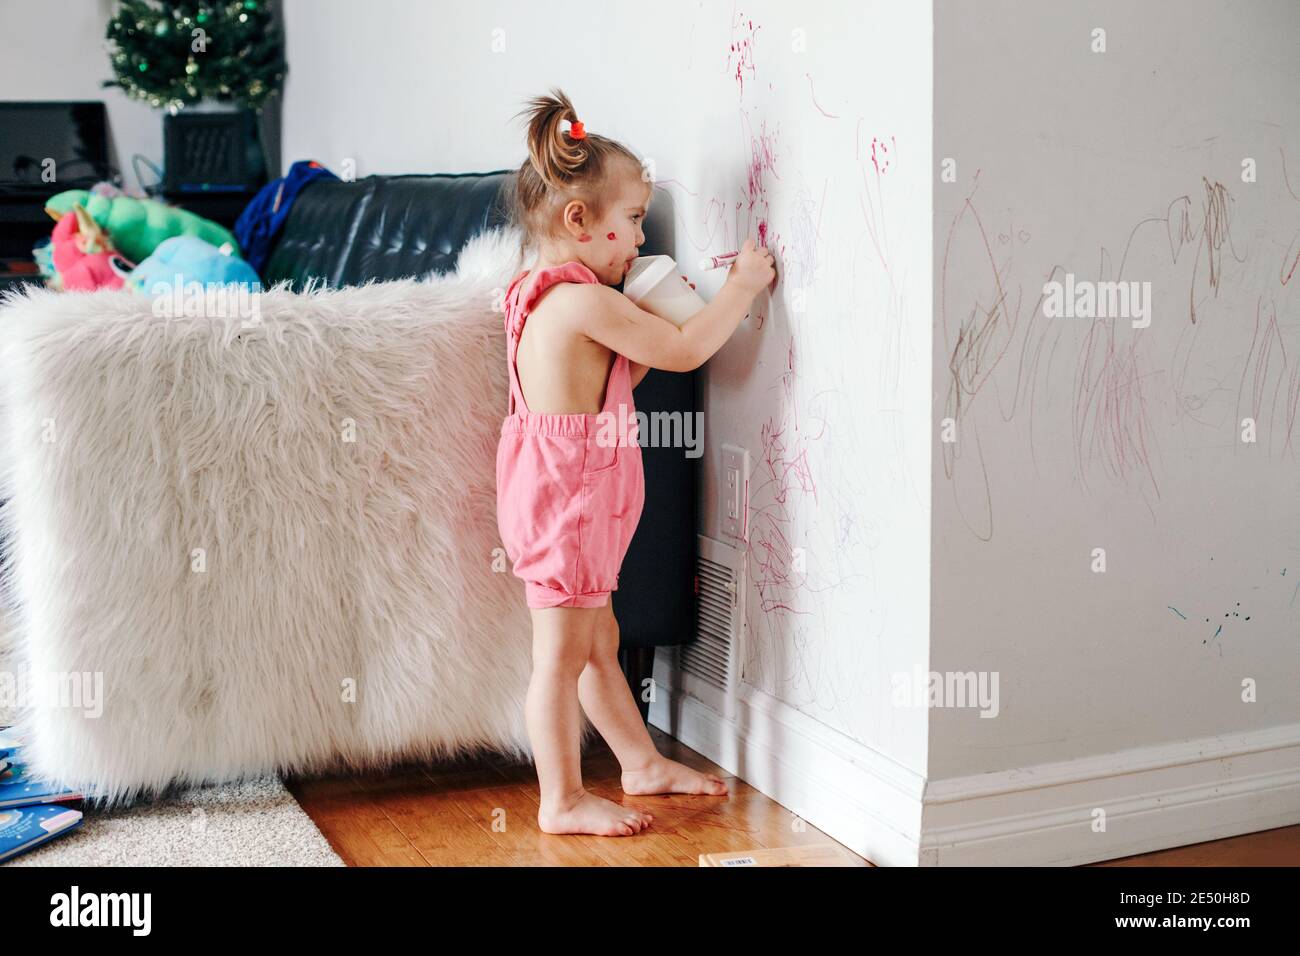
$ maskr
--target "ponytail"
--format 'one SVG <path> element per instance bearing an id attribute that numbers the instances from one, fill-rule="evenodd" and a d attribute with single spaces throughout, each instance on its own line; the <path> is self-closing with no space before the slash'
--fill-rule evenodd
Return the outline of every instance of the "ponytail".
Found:
<path id="1" fill-rule="evenodd" d="M 532 98 L 516 116 L 527 115 L 526 141 L 528 157 L 517 170 L 512 206 L 512 219 L 524 232 L 526 246 L 559 234 L 559 217 L 565 205 L 575 199 L 583 200 L 597 220 L 603 216 L 606 208 L 606 187 L 613 173 L 624 171 L 639 175 L 640 161 L 631 150 L 614 140 L 595 133 L 585 132 L 570 100 L 561 89 L 552 88 L 549 94 Z M 562 127 L 566 120 L 570 125 L 567 130 Z"/>
<path id="2" fill-rule="evenodd" d="M 527 132 L 527 145 L 531 164 L 546 185 L 554 190 L 562 190 L 572 182 L 589 158 L 590 150 L 583 139 L 573 139 L 560 128 L 563 122 L 576 123 L 578 118 L 568 97 L 560 90 L 553 88 L 550 95 L 534 97 L 529 103 L 526 111 L 530 114 Z"/>

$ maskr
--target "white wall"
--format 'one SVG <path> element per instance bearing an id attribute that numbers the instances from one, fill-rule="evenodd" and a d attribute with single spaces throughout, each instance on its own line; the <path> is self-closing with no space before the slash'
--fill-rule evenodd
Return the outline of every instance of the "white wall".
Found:
<path id="1" fill-rule="evenodd" d="M 935 419 L 960 413 L 957 446 L 934 456 L 933 669 L 1000 672 L 1000 715 L 945 707 L 931 717 L 931 779 L 1010 769 L 1180 740 L 1286 725 L 1300 720 L 1300 645 L 1297 641 L 1300 505 L 1296 490 L 1297 357 L 1300 353 L 1300 273 L 1292 279 L 1300 217 L 1300 69 L 1295 58 L 1300 12 L 1294 3 L 1151 2 L 1048 5 L 1000 0 L 979 5 L 939 0 L 935 15 L 936 162 L 955 161 L 956 182 L 935 182 Z M 1130 319 L 1046 318 L 1038 306 L 1043 284 L 1054 272 L 1088 279 L 1150 281 L 1154 300 L 1150 328 L 1134 330 Z M 1258 418 L 1259 442 L 1241 442 L 1241 419 Z M 1090 52 L 1093 28 L 1107 31 L 1107 53 Z M 1258 181 L 1242 182 L 1242 162 L 1257 161 Z M 1242 702 L 1244 680 L 1258 683 L 1258 702 Z M 1096 548 L 1106 549 L 1106 573 L 1091 570 Z"/>
<path id="2" fill-rule="evenodd" d="M 890 707 L 890 675 L 924 665 L 928 619 L 930 228 L 930 14 L 927 4 L 872 3 L 750 4 L 667 2 L 647 18 L 640 6 L 590 2 L 457 4 L 289 2 L 285 6 L 290 71 L 285 103 L 284 162 L 311 157 L 335 167 L 351 158 L 358 174 L 481 171 L 517 166 L 526 155 L 517 112 L 529 96 L 565 88 L 587 128 L 619 139 L 655 164 L 660 214 L 671 211 L 678 262 L 694 263 L 703 252 L 724 252 L 763 229 L 777 251 L 784 282 L 772 303 L 763 302 L 707 368 L 705 488 L 715 488 L 720 445 L 746 446 L 753 460 L 744 681 L 844 735 L 918 771 L 924 769 L 926 711 Z M 701 532 L 721 536 L 713 494 L 705 494 Z M 725 275 L 692 276 L 707 297 Z"/>

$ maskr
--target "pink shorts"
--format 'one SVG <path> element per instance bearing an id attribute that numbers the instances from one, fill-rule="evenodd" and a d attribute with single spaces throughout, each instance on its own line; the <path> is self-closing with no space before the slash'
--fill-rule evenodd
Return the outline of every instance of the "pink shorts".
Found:
<path id="1" fill-rule="evenodd" d="M 498 528 L 515 575 L 525 581 L 525 596 L 529 608 L 566 607 L 592 608 L 607 605 L 611 591 L 617 589 L 619 570 L 640 518 L 644 497 L 642 457 L 633 419 L 631 441 L 625 445 L 602 444 L 597 415 L 516 415 L 504 420 L 497 454 Z"/>

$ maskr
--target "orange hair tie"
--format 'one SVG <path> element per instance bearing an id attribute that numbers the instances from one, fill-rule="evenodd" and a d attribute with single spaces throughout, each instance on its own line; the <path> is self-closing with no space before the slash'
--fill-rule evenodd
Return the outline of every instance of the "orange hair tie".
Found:
<path id="1" fill-rule="evenodd" d="M 577 140 L 585 138 L 585 130 L 581 121 L 573 121 L 570 126 L 569 134 L 570 138 Z"/>

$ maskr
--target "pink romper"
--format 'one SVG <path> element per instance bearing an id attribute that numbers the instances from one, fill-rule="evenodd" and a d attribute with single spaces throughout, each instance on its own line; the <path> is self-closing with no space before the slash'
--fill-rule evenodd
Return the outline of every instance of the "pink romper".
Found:
<path id="1" fill-rule="evenodd" d="M 518 302 L 524 272 L 514 279 L 505 294 L 505 322 L 510 390 L 509 415 L 503 420 L 496 461 L 498 531 L 516 576 L 524 581 L 528 608 L 605 606 L 618 584 L 618 573 L 644 506 L 644 475 L 632 393 L 629 359 L 617 354 L 608 379 L 601 413 L 545 414 L 528 411 L 518 379 L 516 360 L 520 336 L 534 301 L 556 282 L 599 282 L 586 266 L 576 261 L 541 270 L 525 301 Z"/>

